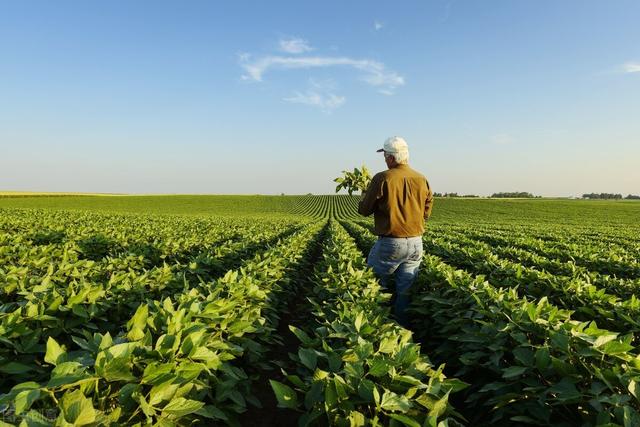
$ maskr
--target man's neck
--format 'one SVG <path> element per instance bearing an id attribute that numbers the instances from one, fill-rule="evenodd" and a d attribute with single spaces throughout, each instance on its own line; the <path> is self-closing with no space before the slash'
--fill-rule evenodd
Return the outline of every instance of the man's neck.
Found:
<path id="1" fill-rule="evenodd" d="M 389 169 L 397 168 L 402 167 L 408 167 L 408 164 L 404 163 L 395 163 L 391 165 L 389 165 Z"/>

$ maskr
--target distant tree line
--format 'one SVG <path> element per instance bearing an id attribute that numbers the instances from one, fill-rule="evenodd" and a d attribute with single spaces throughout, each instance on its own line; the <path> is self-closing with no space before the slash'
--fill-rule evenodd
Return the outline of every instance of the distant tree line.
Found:
<path id="1" fill-rule="evenodd" d="M 622 194 L 616 193 L 617 194 L 611 193 L 587 193 L 583 194 L 582 198 L 587 199 L 616 199 L 618 200 L 623 199 Z M 625 199 L 640 199 L 640 196 L 630 194 L 623 198 Z"/>
<path id="2" fill-rule="evenodd" d="M 538 197 L 540 196 L 535 196 L 532 194 L 528 192 L 500 192 L 498 193 L 494 193 L 489 197 L 494 198 L 533 198 Z"/>
<path id="3" fill-rule="evenodd" d="M 470 194 L 462 195 L 457 195 L 459 194 L 455 192 L 445 193 L 441 193 L 435 192 L 433 197 L 451 197 L 460 198 L 458 197 L 467 198 L 475 198 L 480 197 L 477 195 Z"/>

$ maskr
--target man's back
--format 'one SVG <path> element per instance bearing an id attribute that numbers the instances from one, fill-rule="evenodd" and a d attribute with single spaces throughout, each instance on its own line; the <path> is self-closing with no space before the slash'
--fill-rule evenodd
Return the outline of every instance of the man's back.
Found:
<path id="1" fill-rule="evenodd" d="M 359 213 L 367 216 L 374 213 L 375 233 L 381 236 L 408 237 L 421 236 L 424 232 L 424 219 L 428 218 L 431 213 L 433 197 L 428 183 L 425 177 L 405 164 L 400 164 L 392 168 L 379 173 L 374 176 L 368 189 L 359 205 Z"/>

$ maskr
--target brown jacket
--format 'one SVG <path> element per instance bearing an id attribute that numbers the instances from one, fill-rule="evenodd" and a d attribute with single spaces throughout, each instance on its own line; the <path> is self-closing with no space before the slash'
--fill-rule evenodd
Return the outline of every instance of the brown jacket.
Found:
<path id="1" fill-rule="evenodd" d="M 374 176 L 367 190 L 363 195 L 359 205 L 358 212 L 366 217 L 374 213 L 375 233 L 380 236 L 407 237 L 421 236 L 424 232 L 424 221 L 430 217 L 433 205 L 433 195 L 427 180 L 425 177 L 404 163 L 393 168 L 379 173 Z"/>

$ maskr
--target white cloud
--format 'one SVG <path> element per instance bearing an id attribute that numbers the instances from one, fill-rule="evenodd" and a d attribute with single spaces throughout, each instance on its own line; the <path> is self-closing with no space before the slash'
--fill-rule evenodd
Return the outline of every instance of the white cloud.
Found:
<path id="1" fill-rule="evenodd" d="M 292 54 L 298 54 L 308 52 L 314 49 L 309 45 L 308 41 L 301 38 L 293 37 L 292 38 L 280 39 L 279 43 L 279 47 L 281 51 Z"/>
<path id="2" fill-rule="evenodd" d="M 320 82 L 310 78 L 310 88 L 303 93 L 298 91 L 294 92 L 294 96 L 282 99 L 285 101 L 292 103 L 296 103 L 316 107 L 326 113 L 330 113 L 341 106 L 346 102 L 346 98 L 333 93 L 335 86 L 334 82 L 330 81 L 326 81 Z"/>
<path id="3" fill-rule="evenodd" d="M 640 63 L 634 63 L 631 62 L 624 64 L 623 69 L 625 73 L 639 73 L 640 71 Z"/>
<path id="4" fill-rule="evenodd" d="M 381 22 L 376 20 L 375 22 L 374 20 L 374 29 L 377 31 L 381 30 L 384 26 L 385 25 Z"/>
<path id="5" fill-rule="evenodd" d="M 293 97 L 285 98 L 283 99 L 288 102 L 303 104 L 320 108 L 324 112 L 328 113 L 344 104 L 347 98 L 333 94 L 323 94 L 312 90 L 308 90 L 303 93 L 296 91 Z"/>
<path id="6" fill-rule="evenodd" d="M 241 60 L 241 64 L 247 73 L 242 79 L 258 81 L 262 81 L 264 74 L 270 69 L 300 69 L 343 66 L 354 68 L 363 72 L 361 80 L 372 86 L 377 87 L 381 93 L 392 94 L 396 88 L 405 84 L 404 78 L 394 71 L 388 70 L 384 64 L 379 62 L 367 59 L 355 59 L 347 57 L 308 56 L 304 57 L 298 56 L 294 57 L 288 56 L 265 56 L 252 61 L 251 59 Z"/>

